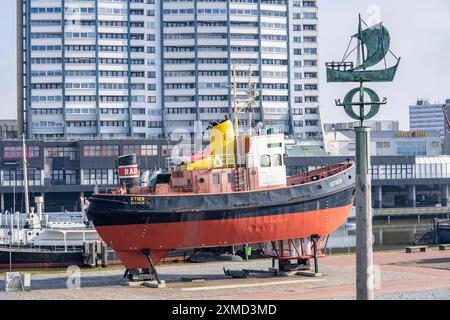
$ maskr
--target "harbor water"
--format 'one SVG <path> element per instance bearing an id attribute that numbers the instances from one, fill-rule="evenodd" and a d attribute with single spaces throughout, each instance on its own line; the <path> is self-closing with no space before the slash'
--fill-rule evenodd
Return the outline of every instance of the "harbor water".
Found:
<path id="1" fill-rule="evenodd" d="M 380 221 L 374 221 L 373 226 L 374 250 L 378 251 L 400 249 L 413 245 L 416 238 L 416 234 L 428 232 L 432 227 L 433 221 L 432 219 L 417 221 L 419 220 L 403 220 Z M 334 233 L 330 237 L 326 249 L 327 254 L 334 253 L 354 252 L 356 244 L 356 230 L 354 225 L 350 222 L 343 225 Z"/>

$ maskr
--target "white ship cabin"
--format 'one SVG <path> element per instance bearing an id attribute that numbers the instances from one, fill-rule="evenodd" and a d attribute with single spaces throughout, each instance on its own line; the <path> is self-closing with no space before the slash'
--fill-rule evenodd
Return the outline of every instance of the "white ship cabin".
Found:
<path id="1" fill-rule="evenodd" d="M 278 186 L 286 186 L 287 182 L 286 171 L 284 160 L 285 149 L 284 142 L 284 134 L 273 134 L 271 135 L 264 135 L 252 136 L 250 139 L 250 149 L 246 156 L 247 158 L 247 168 L 258 168 L 258 173 L 259 187 L 262 188 Z"/>

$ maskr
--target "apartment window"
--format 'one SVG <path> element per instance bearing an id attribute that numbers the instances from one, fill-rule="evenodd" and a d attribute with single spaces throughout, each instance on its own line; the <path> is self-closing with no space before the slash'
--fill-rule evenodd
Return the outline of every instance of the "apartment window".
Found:
<path id="1" fill-rule="evenodd" d="M 84 146 L 83 149 L 83 156 L 88 158 L 91 157 L 115 157 L 119 156 L 119 146 L 115 145 L 110 145 L 112 146 Z"/>
<path id="2" fill-rule="evenodd" d="M 85 169 L 83 175 L 83 185 L 117 185 L 118 183 L 118 179 L 117 174 L 115 170 L 109 169 Z"/>
<path id="3" fill-rule="evenodd" d="M 3 152 L 3 158 L 8 159 L 24 158 L 23 157 L 23 151 L 22 147 L 10 146 L 12 147 L 4 147 Z M 27 149 L 27 158 L 36 158 L 40 156 L 39 147 L 37 146 L 28 146 Z"/>
<path id="4" fill-rule="evenodd" d="M 44 150 L 45 157 L 52 158 L 68 158 L 71 160 L 76 160 L 76 152 L 74 147 L 46 147 Z"/>
<path id="5" fill-rule="evenodd" d="M 427 153 L 427 146 L 426 142 L 399 142 L 397 145 L 397 155 L 404 156 L 425 156 Z"/>
<path id="6" fill-rule="evenodd" d="M 3 173 L 2 180 L 1 182 L 2 186 L 23 186 L 23 170 L 4 170 Z M 30 186 L 37 186 L 42 185 L 41 180 L 41 170 L 35 169 L 28 169 L 28 181 Z"/>
<path id="7" fill-rule="evenodd" d="M 158 146 L 156 145 L 124 145 L 123 150 L 124 154 L 135 154 L 138 156 L 157 156 L 158 154 Z"/>

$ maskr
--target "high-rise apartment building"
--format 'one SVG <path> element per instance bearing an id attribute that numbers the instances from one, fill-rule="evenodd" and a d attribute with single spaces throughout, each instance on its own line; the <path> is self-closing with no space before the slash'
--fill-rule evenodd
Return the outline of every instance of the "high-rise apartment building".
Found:
<path id="1" fill-rule="evenodd" d="M 255 84 L 256 102 L 251 110 L 254 123 L 260 122 L 299 138 L 302 142 L 323 145 L 319 107 L 318 50 L 318 14 L 317 1 L 255 0 L 23 0 L 23 11 L 22 39 L 19 43 L 19 72 L 23 74 L 23 92 L 19 93 L 19 119 L 23 115 L 27 136 L 32 137 L 96 137 L 105 138 L 174 136 L 186 133 L 193 135 L 196 129 L 204 129 L 209 121 L 223 119 L 226 114 L 232 114 L 233 101 L 234 65 L 236 72 L 237 93 L 241 107 L 246 97 L 249 81 Z M 247 126 L 247 117 L 241 117 L 242 128 Z"/>

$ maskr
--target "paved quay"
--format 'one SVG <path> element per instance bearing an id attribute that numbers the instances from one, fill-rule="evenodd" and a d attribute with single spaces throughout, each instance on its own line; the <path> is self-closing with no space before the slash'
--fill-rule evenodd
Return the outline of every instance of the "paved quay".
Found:
<path id="1" fill-rule="evenodd" d="M 105 299 L 150 299 L 154 300 L 169 299 L 207 299 L 230 300 L 242 299 L 269 300 L 330 299 L 338 300 L 347 299 L 355 299 L 355 255 L 334 255 L 320 259 L 320 270 L 323 274 L 323 278 L 312 278 L 297 276 L 286 277 L 256 276 L 245 279 L 226 279 L 222 268 L 237 270 L 243 269 L 266 270 L 271 266 L 271 260 L 253 260 L 249 262 L 219 262 L 204 264 L 163 265 L 158 267 L 161 278 L 167 282 L 167 289 L 154 289 L 143 287 L 132 288 L 121 285 L 123 270 L 82 271 L 80 281 L 81 289 L 67 289 L 68 274 L 63 273 L 32 274 L 32 291 L 11 293 L 0 292 L 0 300 L 18 299 L 22 300 L 39 299 L 53 300 L 64 299 L 86 300 Z M 374 260 L 379 276 L 377 283 L 376 298 L 389 300 L 398 299 L 450 299 L 450 250 L 444 251 L 430 248 L 427 252 L 407 254 L 402 251 L 374 253 Z M 182 277 L 201 277 L 207 281 L 190 283 L 180 281 Z M 3 274 L 0 281 L 0 288 L 4 288 Z"/>

